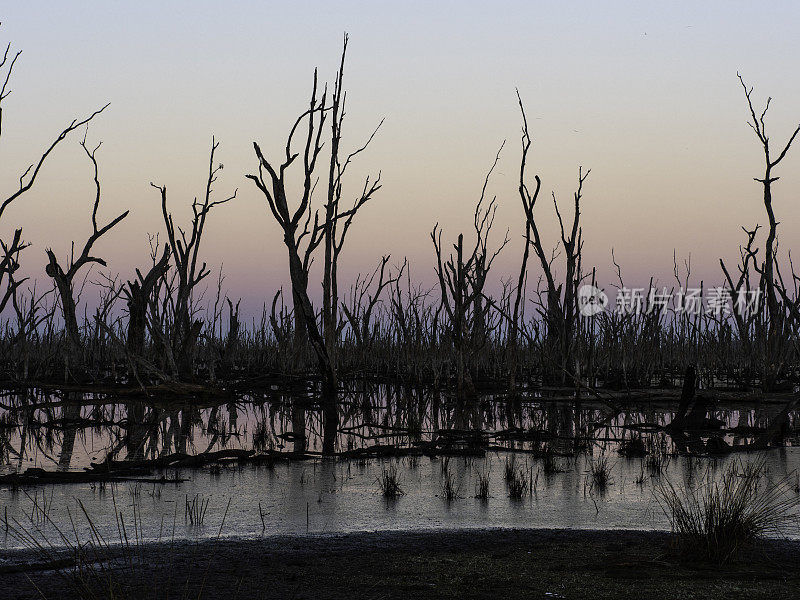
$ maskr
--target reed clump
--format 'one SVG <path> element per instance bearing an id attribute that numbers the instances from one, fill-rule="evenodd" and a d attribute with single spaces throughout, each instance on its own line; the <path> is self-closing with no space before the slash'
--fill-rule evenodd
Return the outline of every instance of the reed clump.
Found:
<path id="1" fill-rule="evenodd" d="M 717 479 L 709 469 L 703 482 L 693 486 L 677 487 L 665 478 L 655 489 L 656 498 L 670 521 L 681 555 L 687 559 L 706 561 L 720 565 L 735 559 L 741 550 L 762 538 L 780 536 L 798 528 L 800 500 L 792 489 L 790 475 L 774 482 L 765 475 L 763 460 L 748 464 L 733 464 Z"/>
<path id="2" fill-rule="evenodd" d="M 511 477 L 507 482 L 510 499 L 520 500 L 525 497 L 529 490 L 529 481 L 525 469 L 519 468 L 515 469 Z"/>
<path id="3" fill-rule="evenodd" d="M 442 488 L 442 497 L 449 502 L 459 498 L 458 486 L 456 484 L 455 479 L 451 471 L 448 469 L 443 473 Z"/>
<path id="4" fill-rule="evenodd" d="M 405 494 L 400 485 L 396 466 L 391 464 L 388 468 L 384 469 L 379 479 L 380 492 L 384 498 L 391 499 L 397 498 Z"/>
<path id="5" fill-rule="evenodd" d="M 504 478 L 506 482 L 511 481 L 515 477 L 516 471 L 516 459 L 515 455 L 510 456 L 512 457 L 506 459 L 504 469 Z"/>
<path id="6" fill-rule="evenodd" d="M 196 494 L 193 498 L 185 497 L 185 521 L 191 525 L 203 525 L 206 513 L 210 502 L 210 498 L 204 498 L 200 495 Z"/>
<path id="7" fill-rule="evenodd" d="M 604 456 L 600 456 L 599 458 L 591 460 L 590 467 L 590 473 L 593 487 L 594 485 L 599 489 L 605 488 L 610 482 L 611 467 L 609 464 L 608 457 Z"/>
<path id="8" fill-rule="evenodd" d="M 475 493 L 475 498 L 483 500 L 487 500 L 489 497 L 490 481 L 489 472 L 479 473 L 477 477 Z"/>

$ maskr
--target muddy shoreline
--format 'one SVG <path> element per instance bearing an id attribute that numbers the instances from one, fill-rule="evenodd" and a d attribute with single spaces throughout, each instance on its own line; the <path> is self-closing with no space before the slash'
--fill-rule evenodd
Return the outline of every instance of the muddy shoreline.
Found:
<path id="1" fill-rule="evenodd" d="M 800 541 L 768 540 L 749 550 L 736 562 L 721 568 L 683 562 L 674 550 L 674 538 L 668 533 L 652 531 L 520 530 L 438 530 L 274 537 L 149 544 L 129 550 L 111 549 L 116 560 L 84 565 L 85 587 L 75 583 L 71 557 L 58 555 L 60 572 L 29 551 L 4 552 L 0 577 L 5 599 L 108 597 L 113 584 L 115 597 L 130 598 L 328 598 L 482 598 L 487 597 L 562 598 L 795 598 L 800 585 Z"/>

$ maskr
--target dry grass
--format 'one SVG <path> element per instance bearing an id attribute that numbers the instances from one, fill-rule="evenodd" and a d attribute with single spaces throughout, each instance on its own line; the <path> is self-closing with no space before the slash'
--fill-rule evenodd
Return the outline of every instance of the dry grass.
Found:
<path id="1" fill-rule="evenodd" d="M 709 470 L 704 480 L 695 486 L 677 487 L 668 481 L 662 481 L 655 489 L 656 498 L 671 522 L 672 530 L 677 536 L 681 553 L 687 558 L 704 560 L 717 564 L 724 564 L 734 559 L 740 550 L 761 538 L 782 536 L 790 530 L 797 530 L 800 497 L 793 493 L 791 475 L 773 482 L 765 474 L 763 460 L 748 464 L 733 464 L 717 479 Z"/>
<path id="2" fill-rule="evenodd" d="M 596 459 L 592 459 L 590 465 L 590 473 L 593 487 L 594 485 L 599 489 L 604 489 L 609 484 L 610 480 L 611 467 L 609 464 L 608 457 L 604 456 L 601 456 Z"/>
<path id="3" fill-rule="evenodd" d="M 475 493 L 475 497 L 482 500 L 487 500 L 489 497 L 490 481 L 489 472 L 479 473 L 477 476 Z"/>
<path id="4" fill-rule="evenodd" d="M 400 486 L 396 465 L 390 465 L 389 467 L 383 470 L 382 474 L 378 480 L 382 496 L 386 498 L 397 498 L 405 494 L 404 493 Z"/>
<path id="5" fill-rule="evenodd" d="M 516 500 L 519 500 L 525 497 L 529 490 L 529 481 L 524 468 L 514 469 L 510 479 L 507 482 L 509 493 L 509 497 Z"/>
<path id="6" fill-rule="evenodd" d="M 460 497 L 459 495 L 458 486 L 456 485 L 454 476 L 449 469 L 443 473 L 442 488 L 442 497 L 448 501 L 452 501 Z"/>
<path id="7" fill-rule="evenodd" d="M 115 486 L 111 485 L 111 493 L 118 539 L 110 539 L 103 536 L 91 515 L 81 501 L 77 500 L 78 514 L 74 516 L 68 507 L 69 526 L 62 528 L 46 514 L 39 523 L 27 524 L 13 519 L 7 533 L 24 548 L 28 549 L 43 563 L 51 566 L 50 572 L 61 580 L 75 596 L 89 600 L 114 599 L 139 599 L 144 589 L 147 597 L 158 598 L 201 598 L 206 574 L 188 571 L 175 578 L 171 585 L 148 583 L 147 569 L 151 568 L 145 557 L 148 545 L 144 538 L 138 495 L 132 499 L 133 514 L 126 517 L 117 502 Z M 173 515 L 171 537 L 159 537 L 157 542 L 168 541 L 171 548 L 175 540 L 175 515 Z M 87 538 L 80 533 L 77 520 L 85 520 L 90 532 Z M 230 507 L 229 499 L 216 538 L 220 538 Z M 41 510 L 37 499 L 29 497 L 32 504 L 29 516 Z M 37 590 L 35 579 L 28 579 Z"/>

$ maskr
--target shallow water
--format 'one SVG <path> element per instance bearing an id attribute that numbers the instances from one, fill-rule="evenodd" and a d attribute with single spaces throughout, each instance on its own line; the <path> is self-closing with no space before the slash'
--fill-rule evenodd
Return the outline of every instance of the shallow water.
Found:
<path id="1" fill-rule="evenodd" d="M 717 458 L 685 455 L 687 450 L 700 451 L 711 434 L 676 441 L 651 426 L 670 422 L 673 408 L 670 402 L 648 402 L 613 416 L 603 404 L 567 402 L 537 397 L 512 402 L 490 395 L 465 404 L 437 395 L 382 387 L 344 397 L 337 411 L 334 428 L 306 398 L 243 398 L 241 402 L 204 407 L 143 405 L 82 398 L 84 406 L 64 405 L 51 398 L 11 398 L 2 413 L 2 472 L 21 471 L 31 466 L 54 470 L 79 470 L 112 454 L 117 458 L 153 458 L 177 451 L 193 454 L 222 448 L 271 449 L 311 453 L 321 451 L 327 434 L 337 451 L 390 443 L 406 448 L 451 435 L 451 449 L 468 449 L 480 456 L 376 458 L 311 458 L 257 465 L 228 463 L 197 469 L 169 469 L 152 475 L 185 478 L 186 482 L 159 484 L 134 482 L 55 484 L 22 487 L 0 486 L 0 548 L 30 545 L 29 535 L 46 544 L 63 545 L 88 540 L 93 530 L 108 543 L 131 540 L 391 530 L 507 527 L 669 529 L 669 521 L 653 492 L 664 480 L 680 486 L 701 484 L 708 477 L 719 477 L 730 465 L 764 459 L 767 479 L 792 478 L 800 463 L 795 414 L 784 448 Z M 749 427 L 764 426 L 780 405 L 766 405 L 758 410 L 729 404 L 710 413 L 725 424 L 714 436 L 736 446 L 751 440 Z M 396 468 L 403 495 L 390 501 L 381 496 L 379 480 L 385 469 Z M 509 460 L 527 481 L 523 500 L 511 499 L 504 471 Z M 621 440 L 641 438 L 650 456 L 626 458 L 618 453 Z M 592 484 L 591 467 L 607 459 L 611 474 L 607 486 Z M 186 501 L 206 506 L 202 525 L 188 523 Z M 475 498 L 480 475 L 489 475 L 489 499 Z M 449 502 L 442 497 L 446 472 L 450 474 L 457 497 Z M 548 460 L 555 462 L 558 472 L 546 476 Z"/>

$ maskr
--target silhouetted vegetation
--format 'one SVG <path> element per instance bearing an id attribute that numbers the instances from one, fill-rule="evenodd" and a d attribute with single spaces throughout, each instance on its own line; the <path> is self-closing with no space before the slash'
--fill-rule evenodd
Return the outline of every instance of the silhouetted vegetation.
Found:
<path id="1" fill-rule="evenodd" d="M 770 480 L 762 461 L 745 464 L 732 464 L 718 481 L 709 476 L 694 486 L 683 486 L 676 488 L 671 482 L 662 482 L 656 489 L 657 496 L 670 520 L 685 558 L 707 560 L 720 565 L 735 559 L 739 552 L 759 539 L 767 537 L 778 537 L 796 528 L 798 518 L 797 509 L 800 504 L 800 498 L 791 488 L 791 477 L 785 477 L 777 481 Z"/>
<path id="2" fill-rule="evenodd" d="M 383 496 L 388 499 L 393 499 L 403 495 L 404 493 L 400 486 L 396 465 L 391 465 L 384 470 L 379 480 L 380 491 Z"/>
<path id="3" fill-rule="evenodd" d="M 778 223 L 772 207 L 776 168 L 787 155 L 798 129 L 774 157 L 764 128 L 768 105 L 759 116 L 753 107 L 752 89 L 744 86 L 753 129 L 764 149 L 766 171 L 760 179 L 770 229 L 761 255 L 756 245 L 759 226 L 748 231 L 736 277 L 721 260 L 728 300 L 736 303 L 742 294 L 757 292 L 766 300 L 746 315 L 741 310 L 690 312 L 685 304 L 659 302 L 655 285 L 642 289 L 640 311 L 607 310 L 581 317 L 580 286 L 596 283 L 594 270 L 582 262 L 583 232 L 580 216 L 589 170 L 579 169 L 571 221 L 566 223 L 555 195 L 552 200 L 560 227 L 553 252 L 540 223 L 542 182 L 538 175 L 529 183 L 531 134 L 521 99 L 522 130 L 519 181 L 525 243 L 518 277 L 495 296 L 486 284 L 494 259 L 504 250 L 510 234 L 494 244 L 489 240 L 499 199 L 486 192 L 500 152 L 485 178 L 474 212 L 474 242 L 459 234 L 449 255 L 437 224 L 431 235 L 435 251 L 438 294 L 415 283 L 406 260 L 393 265 L 385 255 L 368 277 L 358 277 L 343 300 L 338 267 L 346 236 L 360 210 L 380 191 L 380 176 L 365 179 L 350 207 L 342 207 L 347 169 L 379 131 L 348 153 L 342 149 L 345 103 L 343 83 L 347 38 L 331 92 L 320 84 L 315 71 L 309 104 L 289 130 L 284 158 L 273 164 L 255 143 L 257 173 L 250 175 L 284 234 L 292 286 L 289 305 L 279 290 L 257 319 L 243 320 L 236 299 L 225 296 L 220 279 L 213 304 L 201 298 L 210 270 L 202 258 L 201 242 L 205 228 L 221 226 L 210 216 L 237 193 L 215 200 L 212 188 L 222 167 L 217 158 L 219 143 L 214 139 L 202 195 L 191 203 L 193 218 L 186 229 L 176 224 L 168 208 L 166 186 L 153 184 L 160 194 L 165 244 L 152 237 L 150 262 L 124 285 L 104 274 L 99 304 L 91 315 L 82 305 L 78 281 L 90 264 L 107 265 L 93 250 L 113 235 L 112 228 L 129 214 L 127 210 L 103 226 L 97 224 L 102 192 L 97 149 L 80 142 L 93 168 L 96 192 L 91 213 L 93 230 L 79 255 L 62 260 L 48 248 L 46 272 L 54 286 L 48 291 L 16 276 L 27 245 L 19 228 L 2 244 L 0 309 L 5 316 L 0 343 L 0 377 L 4 386 L 58 385 L 102 392 L 137 387 L 145 398 L 157 394 L 203 394 L 203 390 L 257 388 L 268 378 L 301 377 L 316 384 L 325 397 L 335 397 L 344 379 L 396 380 L 455 390 L 462 398 L 481 390 L 518 391 L 552 386 L 573 390 L 575 395 L 598 395 L 598 389 L 679 388 L 688 365 L 695 367 L 697 387 L 772 392 L 795 385 L 800 307 L 795 274 L 784 278 L 775 240 Z M 0 205 L 0 218 L 8 219 L 6 209 L 29 191 L 55 146 L 103 112 L 102 108 L 85 119 L 73 121 L 22 175 L 19 186 Z M 322 310 L 314 307 L 310 267 L 317 253 L 322 253 Z M 6 73 L 1 101 L 7 101 L 9 83 L 18 55 L 7 50 L 0 66 Z M 675 289 L 685 294 L 691 282 L 690 263 L 682 271 L 675 260 Z M 313 191 L 320 180 L 325 198 L 319 205 Z M 299 168 L 299 186 L 289 186 L 289 176 Z M 711 301 L 712 292 L 706 287 L 695 300 Z M 617 262 L 618 289 L 627 289 Z M 527 282 L 541 272 L 534 290 Z M 556 267 L 555 257 L 564 259 L 563 269 Z M 300 194 L 290 209 L 292 193 Z M 537 265 L 529 265 L 531 249 Z"/>
<path id="4" fill-rule="evenodd" d="M 587 199 L 589 170 L 579 166 L 569 217 L 551 194 L 559 231 L 549 235 L 542 225 L 542 181 L 537 174 L 530 181 L 532 136 L 522 100 L 518 95 L 522 126 L 518 185 L 524 241 L 519 272 L 495 294 L 486 282 L 513 233 L 492 237 L 499 199 L 488 191 L 505 142 L 495 154 L 472 208 L 472 232 L 455 234 L 450 249 L 438 222 L 430 232 L 437 284 L 430 290 L 415 282 L 410 263 L 382 255 L 371 273 L 358 276 L 345 294 L 338 269 L 347 234 L 362 208 L 374 201 L 381 188 L 380 175 L 363 179 L 346 207 L 348 167 L 367 149 L 379 128 L 348 152 L 343 147 L 345 107 L 344 74 L 347 36 L 331 91 L 314 74 L 309 103 L 288 130 L 283 156 L 272 161 L 255 142 L 256 171 L 249 176 L 282 232 L 291 284 L 291 301 L 281 291 L 266 291 L 261 317 L 248 321 L 239 313 L 239 301 L 223 292 L 221 271 L 208 299 L 210 267 L 203 257 L 203 237 L 237 192 L 217 195 L 214 189 L 223 167 L 214 137 L 201 192 L 191 203 L 191 222 L 180 226 L 168 204 L 167 186 L 153 183 L 161 203 L 162 231 L 150 237 L 150 255 L 126 283 L 104 273 L 99 283 L 100 299 L 91 316 L 80 295 L 91 265 L 107 266 L 99 250 L 129 211 L 102 224 L 99 146 L 88 145 L 88 130 L 79 143 L 93 170 L 92 229 L 79 254 L 61 258 L 48 247 L 45 273 L 54 286 L 45 291 L 17 277 L 26 244 L 17 226 L 0 259 L 0 309 L 5 317 L 0 335 L 0 386 L 7 391 L 0 409 L 0 453 L 15 471 L 0 475 L 0 482 L 12 485 L 77 481 L 103 485 L 140 476 L 154 485 L 172 483 L 165 469 L 207 466 L 219 472 L 226 461 L 274 466 L 276 459 L 303 460 L 318 454 L 358 459 L 392 456 L 485 456 L 487 451 L 510 452 L 503 471 L 510 498 L 535 496 L 539 473 L 555 478 L 603 440 L 624 456 L 642 459 L 639 485 L 662 474 L 674 454 L 707 456 L 779 446 L 796 434 L 797 398 L 779 395 L 797 382 L 800 276 L 782 277 L 772 203 L 775 167 L 786 157 L 798 128 L 775 159 L 771 157 L 764 112 L 757 116 L 745 85 L 754 131 L 764 147 L 767 171 L 761 181 L 770 228 L 762 256 L 757 248 L 758 226 L 747 231 L 737 278 L 719 261 L 729 289 L 720 297 L 701 287 L 694 301 L 731 301 L 734 311 L 688 310 L 691 264 L 673 268 L 679 301 L 663 302 L 651 280 L 634 310 L 585 311 L 584 285 L 597 286 L 596 269 L 584 264 L 581 207 Z M 19 186 L 0 205 L 0 214 L 28 191 L 55 146 L 99 115 L 104 109 L 71 123 L 21 176 Z M 76 441 L 90 427 L 109 435 L 105 456 L 79 472 L 69 471 Z M 751 423 L 734 426 L 720 417 L 719 400 L 767 398 L 778 401 L 779 409 L 748 412 Z M 57 453 L 59 470 L 22 469 L 31 445 Z M 603 454 L 590 461 L 587 481 L 597 490 L 612 484 L 610 460 Z M 377 479 L 381 495 L 388 498 L 403 496 L 397 467 L 392 463 Z M 197 526 L 203 523 L 209 499 L 185 497 L 185 520 Z M 461 489 L 445 458 L 439 492 L 447 500 L 459 499 Z M 645 416 L 622 405 L 655 398 L 671 403 L 669 410 Z M 311 263 L 321 255 L 321 308 L 315 307 Z M 737 308 L 741 296 L 757 292 L 766 299 L 747 313 Z M 7 50 L 0 67 L 6 74 L 1 103 L 17 58 Z M 488 471 L 476 482 L 476 498 L 490 496 Z M 538 466 L 519 465 L 516 452 L 525 452 Z M 628 290 L 612 253 L 620 291 Z M 523 403 L 546 402 L 540 413 Z M 238 423 L 244 413 L 252 430 Z M 194 445 L 201 435 L 206 448 Z"/>

